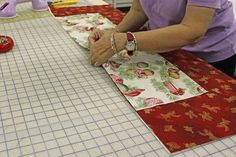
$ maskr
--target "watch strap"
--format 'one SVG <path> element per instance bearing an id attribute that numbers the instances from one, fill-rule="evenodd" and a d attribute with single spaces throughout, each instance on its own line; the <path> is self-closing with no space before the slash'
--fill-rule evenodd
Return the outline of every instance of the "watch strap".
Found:
<path id="1" fill-rule="evenodd" d="M 133 33 L 132 32 L 128 32 L 126 33 L 127 39 L 127 41 L 126 47 L 125 47 L 129 56 L 133 56 L 133 52 L 137 49 L 137 44 L 136 39 Z M 129 50 L 131 49 L 127 47 L 128 45 L 132 45 L 134 47 L 133 50 Z"/>

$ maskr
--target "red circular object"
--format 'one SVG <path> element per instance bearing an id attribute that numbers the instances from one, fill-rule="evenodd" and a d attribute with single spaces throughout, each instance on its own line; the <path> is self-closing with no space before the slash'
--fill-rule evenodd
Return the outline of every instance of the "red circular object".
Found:
<path id="1" fill-rule="evenodd" d="M 14 43 L 11 37 L 7 36 L 0 35 L 0 53 L 2 53 L 7 52 L 13 48 L 14 44 Z"/>

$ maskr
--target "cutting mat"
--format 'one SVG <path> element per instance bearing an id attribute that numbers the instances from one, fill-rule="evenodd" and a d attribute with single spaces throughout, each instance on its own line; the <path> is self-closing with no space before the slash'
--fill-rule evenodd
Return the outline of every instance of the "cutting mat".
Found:
<path id="1" fill-rule="evenodd" d="M 174 154 L 170 154 L 141 120 L 133 109 L 121 94 L 103 69 L 91 66 L 88 61 L 88 52 L 78 46 L 52 17 L 44 17 L 30 20 L 1 24 L 0 29 L 1 34 L 6 34 L 12 36 L 15 41 L 15 46 L 12 52 L 0 55 L 0 157 L 11 156 L 77 156 L 81 157 L 96 156 L 123 156 L 154 157 L 158 156 L 165 157 L 171 156 L 178 157 L 193 157 L 216 156 L 232 157 L 236 156 L 236 136 L 234 136 L 201 146 Z"/>

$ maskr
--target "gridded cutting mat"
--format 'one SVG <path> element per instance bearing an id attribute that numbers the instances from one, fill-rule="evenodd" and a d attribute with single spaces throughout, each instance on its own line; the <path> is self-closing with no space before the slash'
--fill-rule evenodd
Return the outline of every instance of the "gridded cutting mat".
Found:
<path id="1" fill-rule="evenodd" d="M 77 156 L 82 157 L 95 156 L 124 157 L 133 156 L 144 157 L 142 156 L 153 157 L 159 156 L 163 157 L 172 156 L 178 157 L 219 156 L 231 157 L 236 156 L 236 136 L 202 146 L 199 146 L 194 149 L 187 150 L 171 155 L 167 151 L 140 119 L 134 110 L 120 93 L 111 80 L 102 68 L 95 68 L 88 63 L 88 52 L 75 44 L 69 36 L 52 17 L 43 18 L 12 23 L 8 23 L 0 25 L 0 32 L 12 36 L 15 40 L 15 46 L 12 52 L 0 55 L 0 156 L 38 156 L 42 157 L 51 156 Z"/>

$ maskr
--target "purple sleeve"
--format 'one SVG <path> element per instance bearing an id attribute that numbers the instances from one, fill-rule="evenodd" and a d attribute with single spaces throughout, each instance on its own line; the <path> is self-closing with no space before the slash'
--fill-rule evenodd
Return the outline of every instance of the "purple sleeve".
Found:
<path id="1" fill-rule="evenodd" d="M 221 0 L 188 0 L 188 4 L 186 5 L 199 6 L 212 8 L 219 9 L 221 8 Z"/>

